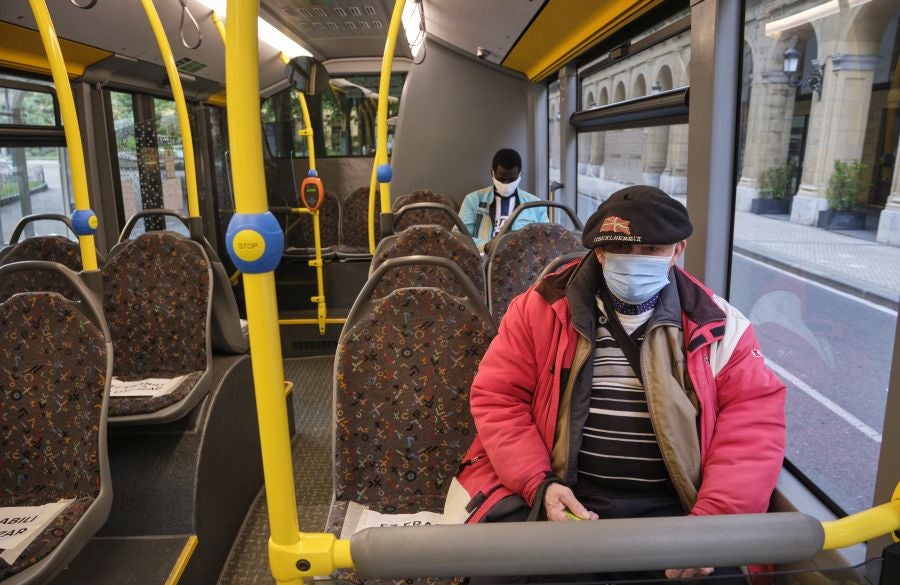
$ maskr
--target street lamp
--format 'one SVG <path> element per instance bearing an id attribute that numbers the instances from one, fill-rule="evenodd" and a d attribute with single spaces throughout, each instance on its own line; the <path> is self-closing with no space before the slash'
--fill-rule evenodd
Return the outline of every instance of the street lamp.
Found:
<path id="1" fill-rule="evenodd" d="M 814 60 L 811 61 L 812 71 L 807 79 L 802 79 L 802 73 L 799 71 L 801 52 L 794 47 L 790 47 L 783 53 L 783 70 L 788 79 L 788 84 L 792 87 L 799 87 L 804 85 L 815 91 L 818 99 L 821 99 L 821 95 L 824 69 L 824 65 Z"/>

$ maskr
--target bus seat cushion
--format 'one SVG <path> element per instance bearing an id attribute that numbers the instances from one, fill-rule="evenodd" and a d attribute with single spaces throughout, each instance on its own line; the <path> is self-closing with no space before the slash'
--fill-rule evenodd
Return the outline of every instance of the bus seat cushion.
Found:
<path id="1" fill-rule="evenodd" d="M 12 576 L 33 565 L 52 552 L 70 532 L 94 501 L 94 497 L 80 497 L 71 502 L 39 536 L 26 548 L 11 566 L 0 558 L 0 581 Z M 48 502 L 44 501 L 17 505 L 35 505 Z"/>
<path id="2" fill-rule="evenodd" d="M 204 373 L 200 371 L 195 371 L 188 374 L 179 386 L 170 393 L 158 397 L 146 396 L 114 397 L 110 399 L 108 408 L 109 416 L 125 416 L 155 412 L 180 401 L 194 388 Z M 147 378 L 169 378 L 182 374 L 176 374 L 169 372 L 161 372 L 122 379 L 128 381 Z"/>

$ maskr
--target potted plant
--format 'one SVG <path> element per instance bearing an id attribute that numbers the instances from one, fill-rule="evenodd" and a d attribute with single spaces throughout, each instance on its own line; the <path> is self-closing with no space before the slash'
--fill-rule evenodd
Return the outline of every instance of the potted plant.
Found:
<path id="1" fill-rule="evenodd" d="M 859 202 L 862 196 L 868 190 L 870 184 L 866 177 L 869 170 L 868 166 L 856 161 L 843 162 L 838 160 L 834 164 L 834 170 L 830 178 L 826 196 L 828 203 L 828 209 L 819 212 L 817 227 L 823 227 L 827 229 L 865 229 L 865 212 L 859 209 Z"/>
<path id="2" fill-rule="evenodd" d="M 761 174 L 759 182 L 760 186 L 759 193 L 760 197 L 752 200 L 750 211 L 757 214 L 786 214 L 790 212 L 790 205 L 789 194 L 791 189 L 794 172 L 794 165 L 786 164 L 765 170 Z"/>

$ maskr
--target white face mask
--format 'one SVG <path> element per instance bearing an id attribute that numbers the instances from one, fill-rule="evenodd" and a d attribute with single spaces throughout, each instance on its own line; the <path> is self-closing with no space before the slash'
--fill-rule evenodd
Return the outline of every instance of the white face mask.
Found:
<path id="1" fill-rule="evenodd" d="M 492 176 L 493 185 L 497 195 L 504 197 L 508 197 L 514 194 L 520 182 L 521 177 L 516 178 L 515 180 L 509 183 L 502 183 Z"/>

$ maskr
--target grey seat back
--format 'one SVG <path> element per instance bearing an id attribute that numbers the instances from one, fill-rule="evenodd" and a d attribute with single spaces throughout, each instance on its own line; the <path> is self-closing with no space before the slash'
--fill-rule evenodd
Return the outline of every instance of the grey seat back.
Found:
<path id="1" fill-rule="evenodd" d="M 55 263 L 34 261 L 0 266 L 0 282 L 22 272 L 53 272 L 66 282 L 80 300 L 76 302 L 52 292 L 24 292 L 0 302 L 0 382 L 0 433 L 5 438 L 0 460 L 0 506 L 37 506 L 65 499 L 73 500 L 11 566 L 0 562 L 0 580 L 6 585 L 18 585 L 49 582 L 81 549 L 108 518 L 112 498 L 106 440 L 107 406 L 112 365 L 112 347 L 100 304 L 75 273 Z"/>
<path id="2" fill-rule="evenodd" d="M 370 275 L 385 262 L 391 259 L 416 255 L 434 256 L 451 260 L 461 269 L 484 299 L 484 280 L 481 256 L 471 237 L 467 233 L 451 232 L 438 225 L 414 225 L 397 234 L 386 237 L 380 242 L 374 254 L 370 270 Z M 446 291 L 454 296 L 465 296 L 466 293 L 453 274 L 441 266 L 432 264 L 397 266 L 383 275 L 373 292 L 376 297 L 384 297 L 397 288 L 420 286 L 433 286 Z"/>
<path id="3" fill-rule="evenodd" d="M 203 397 L 208 389 L 211 360 L 210 323 L 213 271 L 202 245 L 178 234 L 163 231 L 146 233 L 116 246 L 102 270 L 104 294 L 103 303 L 115 350 L 115 375 L 122 380 L 187 376 L 185 388 L 167 395 L 152 397 L 114 398 L 111 404 L 111 422 L 166 422 L 184 416 Z"/>

